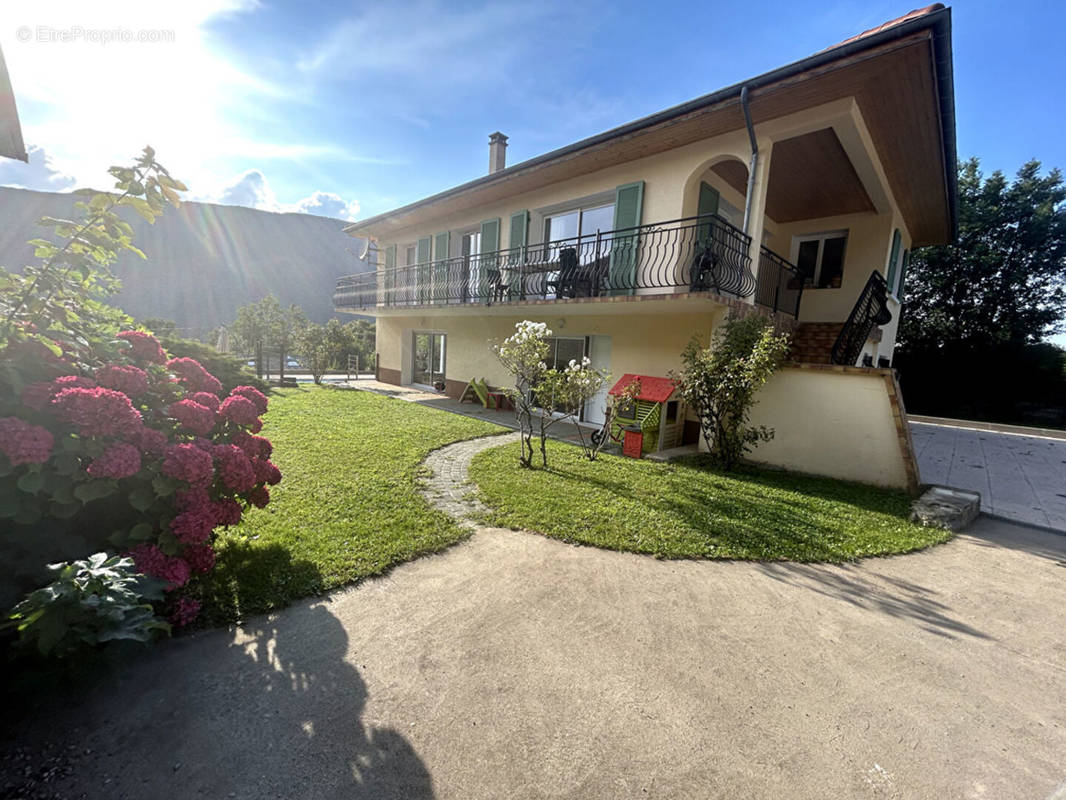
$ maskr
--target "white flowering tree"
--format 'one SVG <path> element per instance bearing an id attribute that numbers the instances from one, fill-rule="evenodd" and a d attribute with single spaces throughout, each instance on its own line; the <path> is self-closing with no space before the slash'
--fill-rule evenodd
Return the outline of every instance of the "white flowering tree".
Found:
<path id="1" fill-rule="evenodd" d="M 514 333 L 501 343 L 494 345 L 494 351 L 514 380 L 514 385 L 505 390 L 513 403 L 519 423 L 522 445 L 520 460 L 522 466 L 531 467 L 534 453 L 533 436 L 539 434 L 542 464 L 547 467 L 546 439 L 551 426 L 561 421 L 572 420 L 575 424 L 582 405 L 602 389 L 608 378 L 607 374 L 593 368 L 587 356 L 580 361 L 572 360 L 561 370 L 548 367 L 547 361 L 551 346 L 552 331 L 545 324 L 526 320 L 516 324 Z"/>

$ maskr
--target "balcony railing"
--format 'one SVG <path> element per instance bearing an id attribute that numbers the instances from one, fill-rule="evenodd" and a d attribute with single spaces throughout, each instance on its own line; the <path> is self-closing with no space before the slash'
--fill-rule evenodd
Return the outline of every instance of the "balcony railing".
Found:
<path id="1" fill-rule="evenodd" d="M 758 278 L 755 299 L 756 303 L 777 312 L 785 313 L 797 318 L 804 284 L 803 277 L 797 268 L 781 256 L 763 245 L 760 249 Z"/>
<path id="2" fill-rule="evenodd" d="M 711 292 L 745 298 L 758 289 L 750 267 L 750 237 L 716 215 L 704 215 L 478 254 L 392 268 L 339 278 L 333 300 L 335 308 L 348 310 L 406 306 L 484 304 L 676 292 Z M 773 267 L 778 271 L 795 269 L 782 260 Z M 780 310 L 794 314 L 787 300 L 777 304 Z M 776 282 L 788 284 L 789 280 L 775 277 Z"/>

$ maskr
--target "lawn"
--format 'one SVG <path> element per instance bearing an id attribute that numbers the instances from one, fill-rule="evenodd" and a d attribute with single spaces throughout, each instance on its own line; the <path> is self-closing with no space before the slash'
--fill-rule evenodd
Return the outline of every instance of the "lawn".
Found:
<path id="1" fill-rule="evenodd" d="M 292 601 L 384 572 L 391 566 L 450 545 L 466 533 L 443 514 L 430 508 L 416 489 L 420 463 L 431 450 L 446 443 L 501 431 L 494 425 L 370 393 L 315 387 L 303 387 L 273 392 L 263 432 L 274 443 L 274 460 L 283 472 L 283 481 L 272 489 L 272 501 L 265 509 L 248 511 L 239 526 L 221 532 L 217 544 L 219 563 L 204 585 L 205 617 L 210 622 L 223 622 L 285 606 Z"/>
<path id="2" fill-rule="evenodd" d="M 948 531 L 920 527 L 908 521 L 910 498 L 905 493 L 823 478 L 750 468 L 733 474 L 716 471 L 698 457 L 667 464 L 602 455 L 596 463 L 586 461 L 577 447 L 553 442 L 549 444 L 549 469 L 521 469 L 518 465 L 518 445 L 490 449 L 476 456 L 469 471 L 490 511 L 490 522 L 500 526 L 533 530 L 564 541 L 669 558 L 703 558 L 837 562 L 868 556 L 907 552 L 950 539 Z"/>

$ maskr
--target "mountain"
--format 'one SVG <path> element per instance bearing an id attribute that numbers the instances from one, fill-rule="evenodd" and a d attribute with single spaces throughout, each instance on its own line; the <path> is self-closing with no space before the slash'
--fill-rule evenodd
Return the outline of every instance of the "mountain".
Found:
<path id="1" fill-rule="evenodd" d="M 136 318 L 162 317 L 174 320 L 185 336 L 197 337 L 234 319 L 238 307 L 258 300 L 272 292 L 283 305 L 298 304 L 312 321 L 323 322 L 333 316 L 331 297 L 337 276 L 370 270 L 366 261 L 357 259 L 365 243 L 342 232 L 345 221 L 305 214 L 268 212 L 243 207 L 184 201 L 179 208 L 168 208 L 153 226 L 134 214 L 122 214 L 134 229 L 133 243 L 147 255 L 146 261 L 125 252 L 112 269 L 123 282 L 123 291 L 110 301 Z M 0 265 L 14 271 L 33 261 L 32 250 L 25 241 L 48 233 L 34 224 L 41 216 L 70 217 L 76 195 L 0 187 Z"/>

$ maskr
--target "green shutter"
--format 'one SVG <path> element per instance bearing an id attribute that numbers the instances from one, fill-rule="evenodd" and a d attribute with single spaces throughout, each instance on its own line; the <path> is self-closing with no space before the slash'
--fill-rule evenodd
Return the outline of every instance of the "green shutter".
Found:
<path id="1" fill-rule="evenodd" d="M 428 302 L 430 295 L 431 273 L 431 251 L 432 241 L 429 236 L 418 240 L 416 254 L 417 266 L 417 298 L 420 303 Z"/>
<path id="2" fill-rule="evenodd" d="M 635 290 L 639 245 L 639 235 L 634 232 L 623 236 L 614 235 L 612 243 L 609 272 L 610 294 L 633 294 Z M 644 181 L 633 182 L 616 187 L 614 218 L 614 231 L 636 227 L 641 224 Z"/>
<path id="3" fill-rule="evenodd" d="M 901 232 L 897 229 L 893 233 L 892 245 L 889 262 L 887 269 L 886 280 L 890 292 L 894 291 L 894 282 L 897 270 L 897 263 L 900 255 L 901 239 Z"/>
<path id="4" fill-rule="evenodd" d="M 512 250 L 527 245 L 529 211 L 525 210 L 511 215 L 510 220 L 510 234 L 508 247 Z"/>
<path id="5" fill-rule="evenodd" d="M 500 218 L 494 218 L 481 222 L 480 263 L 478 270 L 477 291 L 478 299 L 487 301 L 492 299 L 492 285 L 499 280 L 499 265 L 496 253 L 499 249 L 499 238 L 501 223 Z"/>
<path id="6" fill-rule="evenodd" d="M 720 196 L 718 191 L 705 182 L 700 182 L 697 214 L 701 217 L 708 215 L 717 215 L 719 208 Z M 704 245 L 711 237 L 712 223 L 708 221 L 699 225 L 697 229 L 696 240 L 697 245 Z"/>
<path id="7" fill-rule="evenodd" d="M 397 245 L 393 244 L 386 247 L 385 252 L 385 271 L 383 283 L 384 293 L 384 301 L 386 305 L 392 305 L 394 301 L 393 290 L 396 284 L 395 280 L 396 278 L 395 270 L 397 257 Z"/>
<path id="8" fill-rule="evenodd" d="M 910 250 L 905 250 L 903 255 L 901 272 L 900 273 L 897 294 L 897 299 L 902 303 L 904 296 L 904 286 L 910 262 Z"/>
<path id="9" fill-rule="evenodd" d="M 448 287 L 450 246 L 450 235 L 448 231 L 439 233 L 434 236 L 434 280 L 433 296 L 435 301 L 443 302 L 447 300 L 448 294 Z"/>

